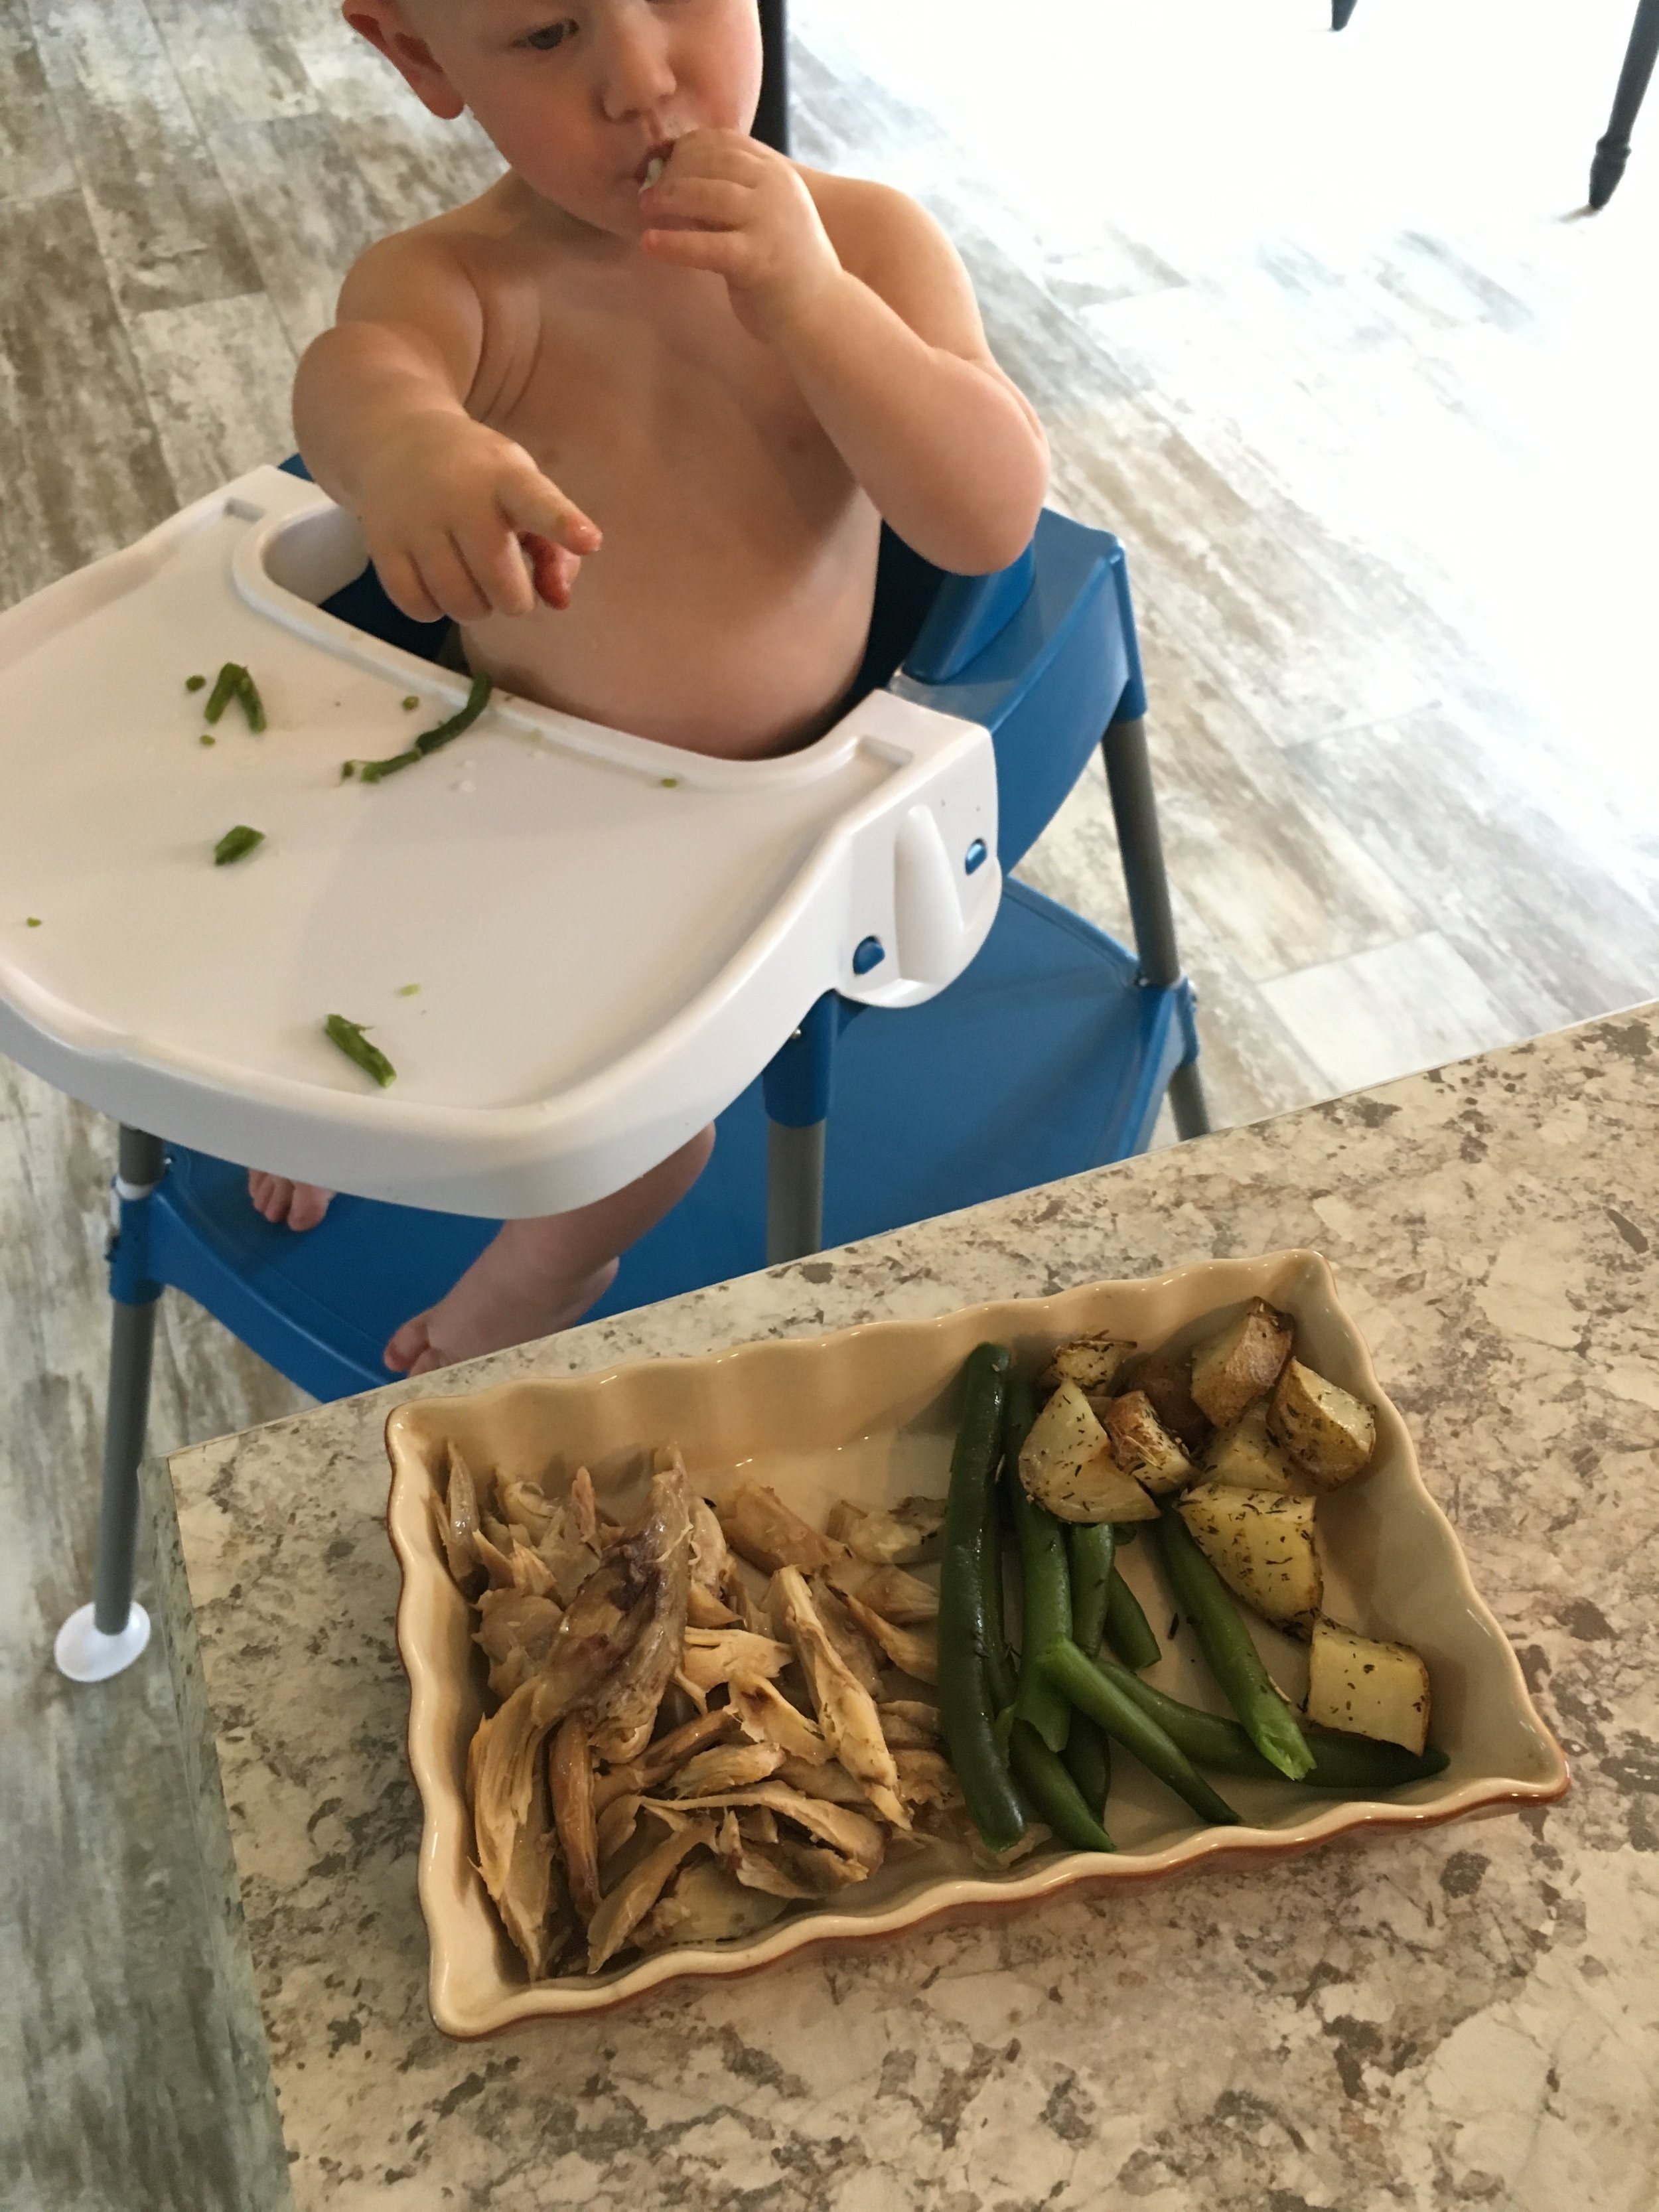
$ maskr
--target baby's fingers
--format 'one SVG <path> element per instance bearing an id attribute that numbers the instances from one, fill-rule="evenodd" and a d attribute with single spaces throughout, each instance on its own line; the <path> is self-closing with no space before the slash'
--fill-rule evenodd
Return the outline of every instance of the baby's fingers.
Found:
<path id="1" fill-rule="evenodd" d="M 423 586 L 442 611 L 456 621 L 480 621 L 491 610 L 489 596 L 472 575 L 453 540 L 447 538 L 422 544 L 416 560 Z"/>
<path id="2" fill-rule="evenodd" d="M 678 228 L 683 222 L 721 230 L 737 229 L 754 216 L 757 198 L 751 185 L 723 179 L 673 174 L 671 170 L 656 185 L 647 187 L 641 194 L 641 210 L 652 228 Z"/>
<path id="3" fill-rule="evenodd" d="M 525 553 L 531 563 L 536 596 L 550 606 L 561 611 L 569 606 L 573 584 L 580 567 L 580 557 L 534 533 L 526 533 L 521 540 Z"/>
<path id="4" fill-rule="evenodd" d="M 498 495 L 502 510 L 516 533 L 538 535 L 578 556 L 596 552 L 601 544 L 601 534 L 596 525 L 538 471 L 527 471 L 502 486 Z"/>
<path id="5" fill-rule="evenodd" d="M 444 611 L 428 591 L 413 559 L 405 553 L 376 556 L 375 568 L 387 597 L 398 610 L 415 622 L 431 623 L 442 619 Z"/>

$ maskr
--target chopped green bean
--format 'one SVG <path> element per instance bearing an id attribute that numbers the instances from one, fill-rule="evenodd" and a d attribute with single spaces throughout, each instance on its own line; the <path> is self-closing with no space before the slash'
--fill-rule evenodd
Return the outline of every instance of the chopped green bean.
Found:
<path id="1" fill-rule="evenodd" d="M 1115 1563 L 1108 1588 L 1105 1639 L 1123 1662 L 1138 1671 L 1154 1666 L 1162 1656 L 1161 1647 L 1139 1602 Z"/>
<path id="2" fill-rule="evenodd" d="M 1146 1683 L 1128 1669 L 1104 1659 L 1097 1662 L 1099 1673 L 1142 1707 L 1195 1764 L 1244 1777 L 1277 1780 L 1284 1778 L 1256 1749 L 1238 1722 L 1189 1706 Z M 1304 1735 L 1315 1761 L 1299 1785 L 1325 1794 L 1364 1796 L 1437 1775 L 1449 1764 L 1447 1753 L 1433 1746 L 1416 1755 L 1401 1747 L 1304 1723 Z"/>
<path id="3" fill-rule="evenodd" d="M 264 732 L 267 726 L 267 718 L 262 697 L 248 670 L 243 666 L 239 672 L 237 691 L 251 730 L 256 734 Z"/>
<path id="4" fill-rule="evenodd" d="M 343 781 L 356 769 L 362 783 L 375 784 L 447 744 L 474 724 L 488 704 L 493 688 L 490 678 L 480 673 L 472 678 L 466 702 L 456 713 L 432 728 L 417 735 L 409 748 L 396 755 L 379 760 L 353 760 L 343 764 Z"/>
<path id="5" fill-rule="evenodd" d="M 1111 1780 L 1110 1741 L 1105 1731 L 1089 1716 L 1074 1709 L 1070 1717 L 1066 1744 L 1061 1759 L 1085 1802 L 1096 1817 L 1103 1820 Z"/>
<path id="6" fill-rule="evenodd" d="M 1140 1705 L 1093 1665 L 1069 1639 L 1049 1645 L 1042 1662 L 1048 1676 L 1070 1700 L 1102 1726 L 1204 1819 L 1217 1824 L 1239 1824 L 1240 1816 L 1201 1776 L 1183 1751 Z"/>
<path id="7" fill-rule="evenodd" d="M 662 788 L 674 788 L 678 787 L 680 780 L 678 776 L 665 776 L 659 779 Z"/>
<path id="8" fill-rule="evenodd" d="M 368 1040 L 362 1026 L 338 1014 L 331 1014 L 323 1026 L 329 1039 L 346 1055 L 384 1088 L 394 1081 L 397 1073 L 386 1055 Z"/>
<path id="9" fill-rule="evenodd" d="M 400 997 L 408 997 L 417 994 L 422 988 L 417 981 L 399 987 L 398 994 Z"/>
<path id="10" fill-rule="evenodd" d="M 185 687 L 188 692 L 193 693 L 204 688 L 206 682 L 205 677 L 200 674 L 193 674 L 185 679 Z"/>
<path id="11" fill-rule="evenodd" d="M 206 720 L 216 725 L 233 697 L 238 696 L 240 680 L 246 672 L 240 665 L 227 661 L 221 668 L 204 710 Z"/>
<path id="12" fill-rule="evenodd" d="M 1005 1417 L 1004 1484 L 1022 1564 L 1023 1599 L 1018 1693 L 1014 1708 L 1019 1718 L 1030 1724 L 1055 1756 L 1064 1749 L 1070 1716 L 1068 1705 L 1043 1673 L 1041 1661 L 1049 1642 L 1071 1636 L 1072 1609 L 1064 1528 L 1028 1495 L 1018 1474 L 1018 1455 L 1036 1416 L 1030 1385 L 1021 1377 L 1010 1378 Z"/>
<path id="13" fill-rule="evenodd" d="M 221 866 L 234 862 L 252 851 L 264 841 L 264 833 L 245 824 L 238 824 L 225 833 L 215 846 L 214 852 L 215 865 Z"/>
<path id="14" fill-rule="evenodd" d="M 985 1844 L 994 1851 L 1007 1850 L 1024 1833 L 1025 1818 L 996 1733 L 985 1662 L 988 1644 L 984 1549 L 995 1528 L 994 1499 L 1003 1429 L 1003 1400 L 1009 1359 L 1006 1347 L 988 1343 L 976 1347 L 966 1364 L 963 1412 L 952 1457 L 943 1539 L 939 1615 L 939 1698 L 941 1730 L 971 1818 Z"/>
<path id="15" fill-rule="evenodd" d="M 1010 1748 L 1014 1770 L 1041 1816 L 1061 1839 L 1080 1849 L 1109 1851 L 1116 1849 L 1097 1814 L 1065 1764 L 1052 1753 L 1035 1729 L 1018 1718 L 1012 1727 Z"/>
<path id="16" fill-rule="evenodd" d="M 401 702 L 404 711 L 413 711 L 418 708 L 420 702 L 417 695 L 409 695 L 403 698 Z"/>
<path id="17" fill-rule="evenodd" d="M 37 928 L 42 926 L 41 919 L 37 916 L 26 916 L 26 927 L 32 928 Z"/>
<path id="18" fill-rule="evenodd" d="M 1300 1780 L 1312 1767 L 1313 1758 L 1291 1707 L 1269 1675 L 1242 1615 L 1212 1562 L 1206 1558 L 1178 1512 L 1168 1512 L 1158 1523 L 1158 1536 L 1165 1573 L 1177 1602 L 1191 1621 L 1212 1674 L 1255 1747 L 1272 1765 L 1291 1780 Z"/>

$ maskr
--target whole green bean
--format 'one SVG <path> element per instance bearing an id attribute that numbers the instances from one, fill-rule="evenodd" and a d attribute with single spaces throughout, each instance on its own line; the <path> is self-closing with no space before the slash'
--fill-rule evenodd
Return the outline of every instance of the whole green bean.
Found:
<path id="1" fill-rule="evenodd" d="M 994 1714 L 999 1717 L 1014 1706 L 1018 1686 L 1006 1643 L 1004 1613 L 1004 1576 L 1001 1527 L 994 1498 L 981 1555 L 984 1579 L 985 1644 L 984 1663 L 988 1689 Z"/>
<path id="2" fill-rule="evenodd" d="M 1433 1746 L 1417 1755 L 1401 1747 L 1304 1723 L 1304 1734 L 1315 1761 L 1298 1785 L 1323 1794 L 1366 1796 L 1440 1774 L 1449 1764 L 1447 1753 Z M 1097 1662 L 1101 1674 L 1140 1705 L 1196 1764 L 1240 1776 L 1278 1780 L 1284 1778 L 1255 1748 L 1239 1723 L 1188 1705 L 1146 1683 L 1128 1669 L 1104 1659 Z"/>
<path id="3" fill-rule="evenodd" d="M 1103 1821 L 1111 1779 L 1110 1740 L 1098 1724 L 1086 1714 L 1074 1710 L 1070 1716 L 1066 1741 L 1062 1761 L 1090 1811 Z"/>
<path id="4" fill-rule="evenodd" d="M 1110 1523 L 1070 1525 L 1066 1532 L 1070 1568 L 1073 1639 L 1088 1656 L 1097 1654 L 1104 1635 L 1109 1590 L 1116 1547 L 1116 1532 Z"/>
<path id="5" fill-rule="evenodd" d="M 1115 1563 L 1108 1586 L 1105 1639 L 1125 1665 L 1138 1670 L 1154 1666 L 1162 1656 L 1161 1647 L 1139 1602 Z"/>
<path id="6" fill-rule="evenodd" d="M 226 832 L 216 843 L 214 849 L 214 865 L 222 866 L 234 862 L 251 852 L 264 841 L 264 833 L 245 824 L 239 824 Z"/>
<path id="7" fill-rule="evenodd" d="M 1241 1816 L 1213 1790 L 1165 1730 L 1131 1697 L 1107 1677 L 1068 1639 L 1049 1645 L 1041 1662 L 1051 1680 L 1077 1707 L 1094 1719 L 1205 1820 L 1218 1824 L 1239 1825 Z"/>
<path id="8" fill-rule="evenodd" d="M 1191 1621 L 1212 1674 L 1254 1744 L 1272 1765 L 1291 1780 L 1301 1780 L 1313 1766 L 1313 1757 L 1291 1706 L 1269 1675 L 1235 1601 L 1176 1510 L 1166 1512 L 1157 1525 L 1162 1563 L 1178 1606 Z"/>
<path id="9" fill-rule="evenodd" d="M 1061 1839 L 1080 1849 L 1112 1851 L 1115 1846 L 1060 1759 L 1056 1758 L 1031 1726 L 1016 1718 L 1012 1730 L 1010 1749 L 1014 1770 L 1039 1814 Z"/>
<path id="10" fill-rule="evenodd" d="M 1025 1817 L 996 1733 L 985 1661 L 988 1649 L 986 1547 L 995 1537 L 995 1475 L 1001 1453 L 1005 1391 L 1010 1356 L 1005 1346 L 985 1343 L 976 1347 L 966 1364 L 963 1412 L 952 1457 L 943 1540 L 938 1630 L 939 1725 L 968 1808 L 982 1840 L 994 1852 L 1009 1849 L 1025 1832 Z"/>
<path id="11" fill-rule="evenodd" d="M 1018 1454 L 1035 1418 L 1030 1387 L 1021 1377 L 1009 1379 L 1005 1414 L 1004 1483 L 1022 1562 L 1023 1603 L 1018 1692 L 1014 1708 L 1018 1717 L 1031 1725 L 1055 1756 L 1064 1750 L 1070 1718 L 1069 1704 L 1048 1680 L 1041 1665 L 1042 1656 L 1049 1643 L 1072 1636 L 1072 1610 L 1065 1532 L 1060 1523 L 1028 1497 L 1018 1473 Z"/>
<path id="12" fill-rule="evenodd" d="M 324 1025 L 326 1036 L 346 1055 L 384 1088 L 396 1079 L 396 1071 L 386 1055 L 368 1040 L 362 1025 L 352 1022 L 339 1014 L 329 1015 Z"/>
<path id="13" fill-rule="evenodd" d="M 254 733 L 262 733 L 267 726 L 266 713 L 261 696 L 249 671 L 244 666 L 239 669 L 236 690 L 250 728 Z"/>

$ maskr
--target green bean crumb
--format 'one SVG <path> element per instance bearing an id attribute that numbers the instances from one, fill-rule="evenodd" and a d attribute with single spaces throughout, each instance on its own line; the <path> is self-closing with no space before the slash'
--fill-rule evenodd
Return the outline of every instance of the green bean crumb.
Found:
<path id="1" fill-rule="evenodd" d="M 188 692 L 196 692 L 205 687 L 207 678 L 202 674 L 193 674 L 185 679 L 185 687 Z"/>
<path id="2" fill-rule="evenodd" d="M 401 702 L 404 711 L 412 711 L 417 708 L 420 702 L 417 696 L 410 695 L 404 697 Z"/>
<path id="3" fill-rule="evenodd" d="M 204 732 L 198 736 L 198 744 L 204 747 L 211 747 L 216 744 L 216 738 L 212 732 Z"/>
<path id="4" fill-rule="evenodd" d="M 30 928 L 37 928 L 42 926 L 40 917 L 28 916 L 26 920 L 26 926 Z"/>
<path id="5" fill-rule="evenodd" d="M 342 763 L 340 781 L 354 780 L 357 765 L 356 761 L 349 759 Z"/>
<path id="6" fill-rule="evenodd" d="M 666 788 L 674 788 L 678 787 L 680 779 L 676 776 L 665 776 L 660 779 L 661 787 Z"/>
<path id="7" fill-rule="evenodd" d="M 238 824 L 228 830 L 218 842 L 214 849 L 215 866 L 224 866 L 235 861 L 251 852 L 264 841 L 264 833 L 245 824 Z"/>
<path id="8" fill-rule="evenodd" d="M 400 987 L 397 994 L 401 997 L 410 997 L 419 994 L 422 987 L 417 982 L 411 982 Z"/>

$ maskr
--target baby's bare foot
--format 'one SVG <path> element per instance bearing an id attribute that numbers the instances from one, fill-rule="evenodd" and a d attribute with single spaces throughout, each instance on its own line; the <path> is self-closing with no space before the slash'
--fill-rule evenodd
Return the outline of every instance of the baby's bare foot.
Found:
<path id="1" fill-rule="evenodd" d="M 273 1224 L 286 1223 L 292 1229 L 300 1232 L 314 1227 L 323 1220 L 334 1193 L 324 1188 L 278 1176 L 264 1171 L 250 1170 L 248 1179 L 249 1195 L 255 1210 Z"/>
<path id="2" fill-rule="evenodd" d="M 553 1240 L 545 1236 L 542 1221 L 509 1222 L 441 1302 L 404 1324 L 385 1348 L 384 1361 L 391 1370 L 414 1376 L 572 1327 L 607 1291 L 617 1271 L 614 1258 L 574 1281 Z"/>

